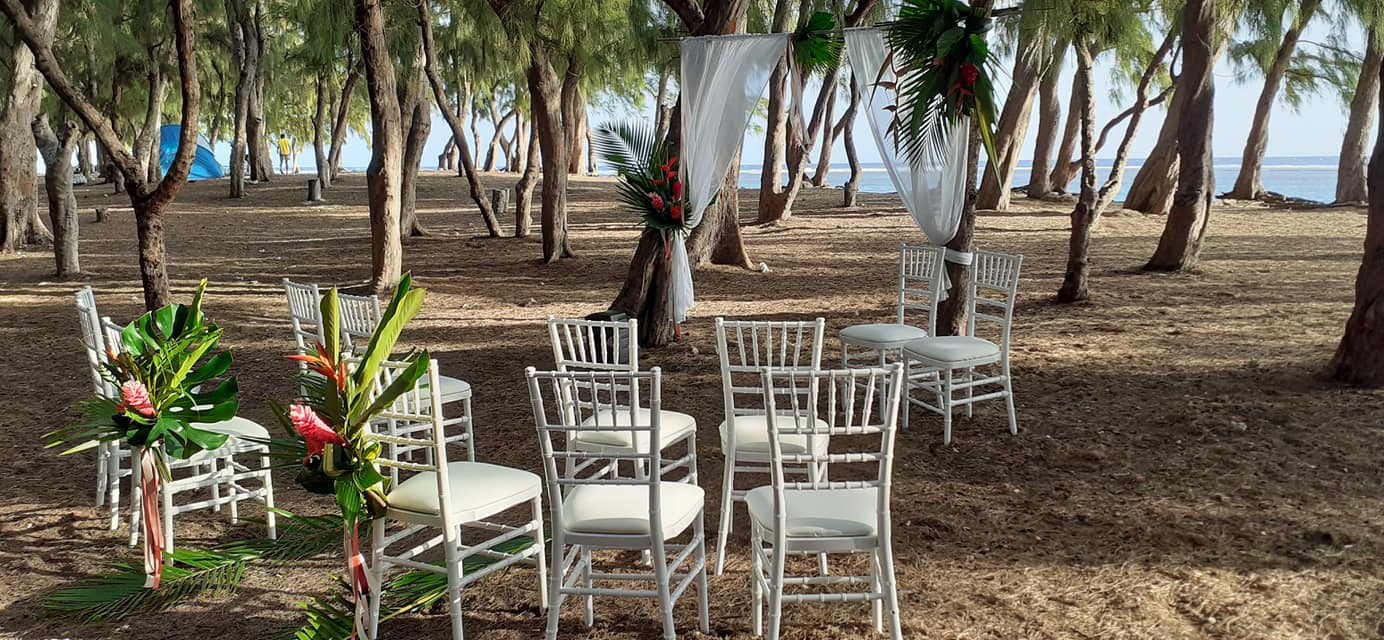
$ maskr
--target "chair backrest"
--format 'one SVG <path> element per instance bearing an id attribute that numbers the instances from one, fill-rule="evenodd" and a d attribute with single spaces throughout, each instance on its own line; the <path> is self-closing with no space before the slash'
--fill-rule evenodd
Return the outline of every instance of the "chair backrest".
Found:
<path id="1" fill-rule="evenodd" d="M 661 454 L 658 446 L 643 447 L 648 451 L 581 450 L 567 445 L 581 434 L 600 432 L 647 432 L 649 442 L 660 442 L 661 372 L 657 366 L 646 372 L 622 371 L 538 371 L 529 366 L 526 372 L 535 423 L 538 430 L 554 529 L 561 527 L 563 499 L 575 488 L 586 485 L 644 485 L 649 487 L 649 522 L 660 522 L 660 492 L 654 489 L 660 481 L 662 466 Z M 637 466 L 642 463 L 647 472 L 640 477 L 621 477 L 608 471 L 626 460 Z M 566 401 L 577 386 L 594 391 L 590 403 L 576 404 Z M 654 535 L 656 545 L 662 537 Z"/>
<path id="2" fill-rule="evenodd" d="M 936 314 L 943 288 L 941 284 L 945 266 L 944 259 L 945 249 L 937 246 L 900 243 L 897 312 L 897 322 L 903 325 L 909 312 L 924 313 L 926 318 L 926 325 L 919 328 L 926 328 L 928 335 L 936 335 Z"/>
<path id="3" fill-rule="evenodd" d="M 556 371 L 590 370 L 638 371 L 638 361 L 637 320 L 632 318 L 625 321 L 605 321 L 549 317 L 546 321 L 553 353 Z"/>
<path id="4" fill-rule="evenodd" d="M 338 303 L 340 315 L 340 326 L 343 348 L 357 354 L 363 353 L 382 317 L 382 308 L 379 298 L 373 295 L 361 296 L 346 294 L 338 294 Z"/>
<path id="5" fill-rule="evenodd" d="M 891 491 L 894 443 L 904 381 L 902 363 L 893 363 L 886 367 L 827 370 L 793 369 L 764 369 L 761 373 L 765 390 L 764 401 L 770 409 L 767 420 L 775 517 L 780 537 L 785 530 L 785 490 L 825 491 L 872 488 L 878 489 L 878 533 L 887 539 L 890 530 L 889 505 Z M 785 453 L 781 445 L 785 439 L 825 439 L 830 445 Z M 787 481 L 784 466 L 831 468 L 831 473 L 809 474 L 802 480 Z M 768 390 L 786 387 L 802 393 L 778 394 Z"/>
<path id="6" fill-rule="evenodd" d="M 975 250 L 971 268 L 969 309 L 966 334 L 974 336 L 978 320 L 999 324 L 1001 352 L 1006 359 L 1008 355 L 1012 320 L 1022 259 L 1021 255 Z"/>
<path id="7" fill-rule="evenodd" d="M 314 352 L 316 342 L 325 342 L 323 334 L 320 308 L 321 296 L 319 288 L 316 284 L 301 284 L 284 277 L 283 282 L 289 308 L 298 355 L 302 355 Z M 300 362 L 300 368 L 305 369 L 306 365 Z"/>
<path id="8" fill-rule="evenodd" d="M 728 320 L 718 317 L 715 321 L 726 420 L 732 426 L 736 416 L 762 414 L 767 410 L 762 401 L 764 391 L 761 374 L 763 367 L 820 369 L 825 329 L 824 318 L 808 321 L 746 321 Z M 727 431 L 734 434 L 733 428 Z"/>
<path id="9" fill-rule="evenodd" d="M 125 351 L 125 347 L 123 339 L 123 333 L 124 327 L 115 322 L 109 317 L 101 317 L 101 323 L 104 339 L 108 350 L 117 353 L 121 353 Z"/>
<path id="10" fill-rule="evenodd" d="M 112 388 L 102 375 L 102 366 L 107 362 L 106 347 L 103 325 L 95 304 L 94 294 L 90 286 L 85 286 L 76 292 L 75 301 L 81 335 L 81 341 L 85 350 L 95 393 L 104 397 L 111 397 Z"/>
<path id="11" fill-rule="evenodd" d="M 450 497 L 448 488 L 446 446 L 437 361 L 429 360 L 425 377 L 420 382 L 404 392 L 371 421 L 365 436 L 367 441 L 381 444 L 380 453 L 376 461 L 390 476 L 396 485 L 401 472 L 435 472 L 438 480 L 439 502 L 443 514 L 449 513 Z M 373 380 L 368 382 L 367 402 L 372 402 L 411 364 L 397 361 L 382 361 Z M 432 456 L 413 456 L 412 452 L 421 449 L 432 450 Z M 360 361 L 355 358 L 347 358 L 348 365 L 354 366 Z"/>

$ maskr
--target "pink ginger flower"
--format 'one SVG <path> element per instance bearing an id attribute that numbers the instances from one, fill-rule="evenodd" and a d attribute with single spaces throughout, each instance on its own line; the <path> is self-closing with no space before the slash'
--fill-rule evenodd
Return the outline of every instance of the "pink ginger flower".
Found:
<path id="1" fill-rule="evenodd" d="M 665 203 L 660 195 L 655 193 L 650 192 L 648 194 L 651 204 L 655 211 L 662 211 Z"/>
<path id="2" fill-rule="evenodd" d="M 290 419 L 295 429 L 306 441 L 309 456 L 322 454 L 326 444 L 346 445 L 345 440 L 328 425 L 309 406 L 296 404 L 290 407 L 289 414 Z"/>
<path id="3" fill-rule="evenodd" d="M 121 403 L 117 404 L 117 409 L 122 412 L 132 410 L 145 417 L 150 418 L 155 416 L 155 409 L 153 405 L 146 386 L 138 380 L 128 380 L 121 385 Z"/>

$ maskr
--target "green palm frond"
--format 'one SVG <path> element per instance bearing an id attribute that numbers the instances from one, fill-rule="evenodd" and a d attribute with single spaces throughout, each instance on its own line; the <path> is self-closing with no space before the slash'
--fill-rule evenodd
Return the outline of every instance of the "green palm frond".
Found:
<path id="1" fill-rule="evenodd" d="M 345 640 L 351 637 L 354 625 L 354 606 L 349 585 L 344 579 L 336 577 L 338 589 L 331 593 L 300 604 L 307 618 L 306 625 L 279 636 L 277 640 Z M 382 596 L 380 615 L 381 622 L 406 613 L 428 609 L 445 598 L 447 590 L 447 574 L 430 571 L 414 570 L 400 575 L 385 586 Z M 531 537 L 518 537 L 491 548 L 495 552 L 509 554 L 520 552 L 535 543 Z M 495 563 L 498 559 L 478 554 L 463 560 L 463 573 L 473 573 Z M 442 563 L 433 563 L 440 567 Z"/>
<path id="2" fill-rule="evenodd" d="M 816 12 L 792 35 L 793 56 L 798 70 L 805 75 L 826 75 L 839 65 L 845 42 L 838 31 L 835 17 L 829 12 Z"/>
<path id="3" fill-rule="evenodd" d="M 937 162 L 942 159 L 955 123 L 969 116 L 981 130 L 981 139 L 990 158 L 989 166 L 996 167 L 993 143 L 997 115 L 992 78 L 995 74 L 996 63 L 984 34 L 993 27 L 988 10 L 975 9 L 960 0 L 903 0 L 897 19 L 888 24 L 887 40 L 892 50 L 881 76 L 891 69 L 896 74 L 894 120 L 889 127 L 900 152 L 911 161 Z"/>
<path id="4" fill-rule="evenodd" d="M 255 562 L 284 562 L 300 560 L 319 555 L 340 545 L 341 516 L 299 516 L 276 509 L 282 521 L 278 540 L 261 539 L 233 542 L 207 550 L 183 548 L 171 551 L 172 564 L 164 566 L 160 587 L 156 589 L 145 588 L 145 574 L 142 564 L 118 563 L 112 565 L 113 571 L 94 576 L 76 586 L 57 589 L 44 596 L 41 606 L 48 614 L 87 623 L 115 623 L 135 615 L 160 612 L 197 597 L 216 597 L 232 594 L 238 589 L 246 569 Z"/>

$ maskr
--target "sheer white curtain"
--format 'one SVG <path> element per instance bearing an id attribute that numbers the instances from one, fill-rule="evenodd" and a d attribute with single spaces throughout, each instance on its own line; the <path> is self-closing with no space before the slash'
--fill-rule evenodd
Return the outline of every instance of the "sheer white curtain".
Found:
<path id="1" fill-rule="evenodd" d="M 846 52 L 857 88 L 862 97 L 862 104 L 882 161 L 895 188 L 910 214 L 931 244 L 942 246 L 951 241 L 958 230 L 965 199 L 967 152 L 970 123 L 966 118 L 952 126 L 939 157 L 926 157 L 912 163 L 896 149 L 889 126 L 895 114 L 886 108 L 895 103 L 893 90 L 876 86 L 878 82 L 893 83 L 897 79 L 892 69 L 883 70 L 886 48 L 882 33 L 876 28 L 845 29 Z M 971 254 L 947 249 L 946 260 L 966 265 L 971 262 Z M 950 284 L 944 281 L 943 296 Z"/>
<path id="2" fill-rule="evenodd" d="M 789 34 L 758 34 L 686 38 L 681 41 L 681 178 L 687 190 L 689 205 L 686 217 L 690 229 L 699 225 L 708 206 L 717 193 L 741 144 L 754 107 L 764 92 L 773 68 L 787 50 Z M 669 304 L 673 322 L 683 322 L 694 303 L 694 292 L 684 233 L 668 239 L 672 245 Z"/>

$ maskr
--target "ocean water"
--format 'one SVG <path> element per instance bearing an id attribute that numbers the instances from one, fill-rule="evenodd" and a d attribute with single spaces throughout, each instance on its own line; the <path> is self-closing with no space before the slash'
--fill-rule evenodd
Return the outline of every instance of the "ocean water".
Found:
<path id="1" fill-rule="evenodd" d="M 1332 156 L 1284 156 L 1266 158 L 1261 175 L 1265 189 L 1292 197 L 1327 202 L 1334 200 L 1337 165 L 1337 158 Z M 864 163 L 860 191 L 870 193 L 893 193 L 895 189 L 881 163 Z M 1215 158 L 1214 168 L 1217 194 L 1230 190 L 1239 172 L 1240 161 L 1238 157 Z M 741 165 L 740 186 L 744 188 L 759 188 L 762 165 Z M 1132 159 L 1127 166 L 1117 200 L 1123 200 L 1129 184 L 1142 166 L 1142 159 Z M 850 171 L 848 166 L 833 166 L 829 172 L 830 184 L 839 187 L 849 178 Z M 1022 161 L 1016 172 L 1013 185 L 1027 185 L 1031 165 L 1030 161 Z M 1108 177 L 1114 161 L 1100 158 L 1097 162 L 1098 185 Z M 1069 193 L 1080 187 L 1074 180 L 1068 188 Z"/>

